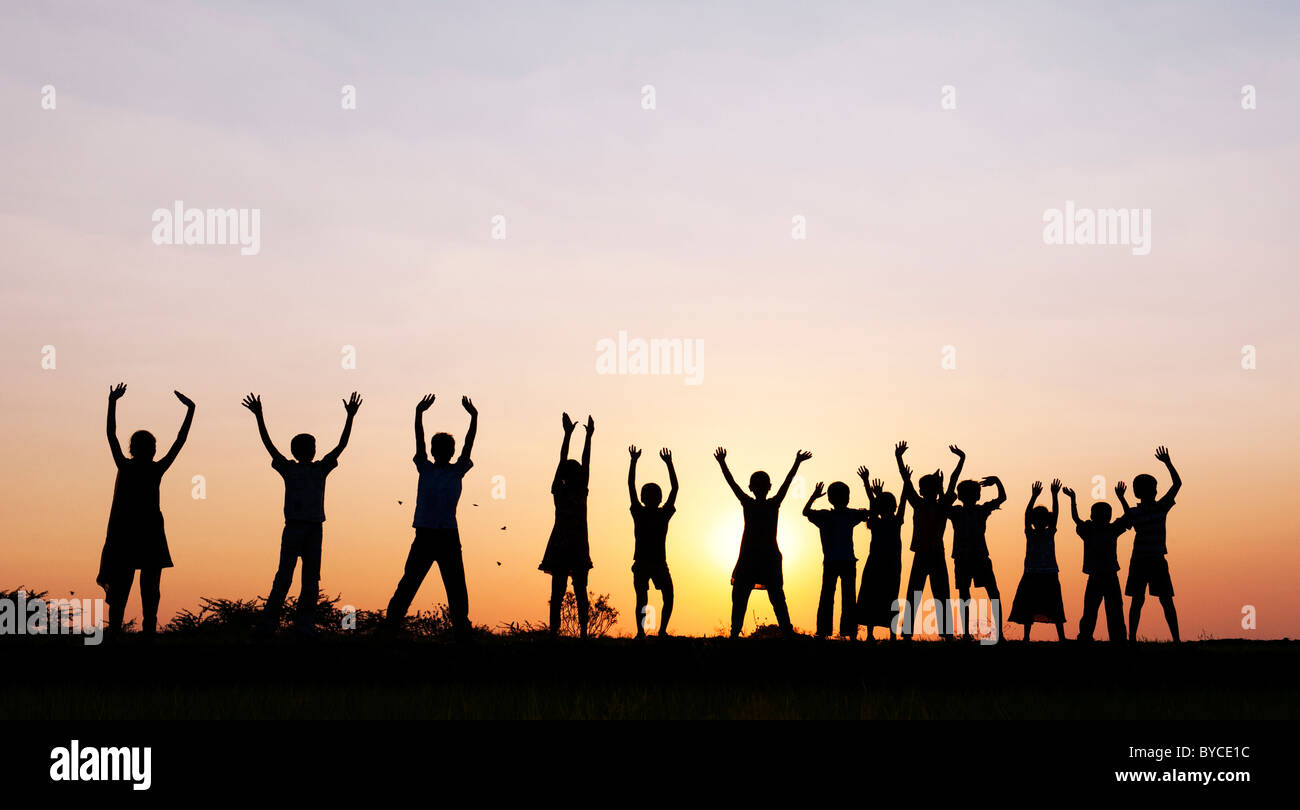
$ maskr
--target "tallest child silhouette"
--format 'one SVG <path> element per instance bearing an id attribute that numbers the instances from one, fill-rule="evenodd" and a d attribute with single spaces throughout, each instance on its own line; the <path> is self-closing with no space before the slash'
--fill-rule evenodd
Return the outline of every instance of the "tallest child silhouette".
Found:
<path id="1" fill-rule="evenodd" d="M 156 628 L 162 568 L 173 567 L 165 534 L 163 517 L 160 510 L 160 482 L 186 441 L 195 410 L 195 403 L 178 391 L 173 392 L 187 410 L 177 437 L 166 455 L 155 462 L 156 439 L 149 431 L 139 430 L 132 434 L 129 444 L 130 458 L 122 453 L 116 431 L 116 403 L 126 393 L 126 384 L 110 387 L 107 414 L 107 436 L 117 472 L 107 532 L 96 582 L 104 588 L 109 611 L 109 634 L 115 637 L 121 630 L 125 606 L 136 572 L 140 570 L 140 588 L 143 614 L 141 631 L 152 637 Z"/>
<path id="2" fill-rule="evenodd" d="M 449 433 L 439 432 L 430 439 L 427 454 L 424 439 L 423 416 L 435 401 L 435 395 L 427 394 L 416 405 L 414 426 L 416 450 L 413 460 L 418 472 L 417 497 L 412 526 L 415 530 L 415 537 L 409 550 L 403 573 L 385 614 L 385 632 L 394 632 L 402 627 L 408 609 L 434 562 L 438 563 L 446 594 L 453 627 L 459 639 L 467 639 L 471 636 L 466 578 L 456 513 L 463 486 L 463 478 L 473 466 L 471 456 L 478 428 L 478 411 L 468 396 L 462 396 L 461 405 L 471 417 L 460 454 L 453 463 L 455 440 Z"/>

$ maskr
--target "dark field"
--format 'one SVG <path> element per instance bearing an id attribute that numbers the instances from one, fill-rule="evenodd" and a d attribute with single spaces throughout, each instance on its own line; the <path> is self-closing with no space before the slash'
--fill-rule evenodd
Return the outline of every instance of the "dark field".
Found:
<path id="1" fill-rule="evenodd" d="M 442 640 L 380 641 L 366 637 L 261 642 L 164 636 L 151 643 L 130 636 L 117 645 L 85 647 L 72 638 L 17 638 L 0 645 L 6 664 L 0 677 L 0 718 L 10 722 L 61 720 L 654 719 L 858 719 L 1200 721 L 1294 720 L 1300 717 L 1300 693 L 1295 684 L 1300 642 L 1206 641 L 1182 644 L 1144 643 L 1128 649 L 1096 645 L 1008 642 L 998 647 L 919 641 L 909 645 L 762 639 L 676 638 L 639 644 L 627 639 L 551 640 L 536 635 L 484 636 L 465 646 Z"/>

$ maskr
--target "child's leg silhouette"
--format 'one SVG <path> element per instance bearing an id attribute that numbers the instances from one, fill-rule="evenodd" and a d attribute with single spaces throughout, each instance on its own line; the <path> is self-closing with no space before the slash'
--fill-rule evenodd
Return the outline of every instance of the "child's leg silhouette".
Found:
<path id="1" fill-rule="evenodd" d="M 549 610 L 550 633 L 554 636 L 559 634 L 561 620 L 561 609 L 567 586 L 568 577 L 566 572 L 554 572 L 552 576 L 552 583 Z"/>
<path id="2" fill-rule="evenodd" d="M 970 588 L 958 590 L 958 601 L 957 614 L 960 624 L 959 631 L 961 636 L 965 637 L 970 635 L 970 630 L 973 620 L 973 607 Z"/>
<path id="3" fill-rule="evenodd" d="M 902 634 L 905 639 L 910 639 L 914 633 L 916 623 L 919 619 L 923 591 L 927 576 L 924 559 L 921 555 L 916 555 L 913 559 L 905 594 L 906 599 L 905 614 L 903 618 Z"/>
<path id="4" fill-rule="evenodd" d="M 833 565 L 829 563 L 824 563 L 816 620 L 816 636 L 821 637 L 829 636 L 831 632 L 833 615 L 833 605 L 837 580 L 836 573 Z"/>
<path id="5" fill-rule="evenodd" d="M 787 636 L 793 635 L 793 629 L 783 588 L 783 587 L 768 588 L 768 593 L 780 630 Z"/>
<path id="6" fill-rule="evenodd" d="M 446 535 L 438 539 L 436 557 L 448 602 L 448 608 L 455 632 L 463 636 L 470 631 L 471 627 L 468 616 L 469 611 L 467 586 L 461 545 L 453 530 L 448 530 Z"/>
<path id="7" fill-rule="evenodd" d="M 951 607 L 949 577 L 946 562 L 941 552 L 934 556 L 929 573 L 931 591 L 938 617 L 938 632 L 942 638 L 951 638 L 953 631 L 953 619 Z"/>
<path id="8" fill-rule="evenodd" d="M 134 570 L 124 570 L 116 573 L 105 586 L 105 598 L 109 608 L 109 632 L 115 635 L 121 632 L 126 604 L 135 576 Z"/>
<path id="9" fill-rule="evenodd" d="M 641 638 L 645 637 L 646 610 L 648 603 L 649 576 L 638 570 L 634 575 L 634 589 L 636 604 L 636 637 Z"/>
<path id="10" fill-rule="evenodd" d="M 322 548 L 321 526 L 317 524 L 314 529 L 305 533 L 300 550 L 300 554 L 302 561 L 300 594 L 297 607 L 297 627 L 299 632 L 312 633 L 315 628 L 315 616 L 318 598 Z"/>
<path id="11" fill-rule="evenodd" d="M 848 638 L 856 638 L 857 632 L 857 625 L 855 615 L 856 598 L 854 589 L 856 574 L 856 563 L 849 561 L 840 564 L 839 578 L 841 590 L 841 617 L 839 627 L 841 636 Z"/>
<path id="12" fill-rule="evenodd" d="M 1001 641 L 1002 625 L 1002 613 L 1000 599 L 1000 593 L 995 579 L 990 572 L 989 585 L 986 589 L 986 593 L 991 603 L 991 620 L 993 624 L 993 636 L 996 641 Z"/>
<path id="13" fill-rule="evenodd" d="M 753 586 L 735 582 L 732 589 L 732 602 L 731 629 L 730 634 L 731 638 L 738 638 L 743 628 L 745 614 Z"/>
<path id="14" fill-rule="evenodd" d="M 659 627 L 658 634 L 662 636 L 667 634 L 668 623 L 672 613 L 674 602 L 674 587 L 669 573 L 665 569 L 664 576 L 664 581 L 661 591 L 663 601 L 662 616 Z"/>
<path id="15" fill-rule="evenodd" d="M 291 585 L 298 558 L 301 553 L 304 527 L 296 522 L 287 522 L 283 530 L 278 567 L 262 613 L 260 629 L 265 632 L 272 632 L 277 629 L 281 609 L 285 598 Z"/>
<path id="16" fill-rule="evenodd" d="M 589 602 L 587 589 L 588 571 L 584 570 L 573 572 L 572 577 L 573 589 L 576 603 L 579 625 L 579 634 L 581 638 L 586 638 L 588 634 L 589 618 Z"/>
<path id="17" fill-rule="evenodd" d="M 158 609 L 160 600 L 160 590 L 161 568 L 140 569 L 140 588 L 142 607 L 142 619 L 141 632 L 146 635 L 153 635 L 156 630 Z"/>
<path id="18" fill-rule="evenodd" d="M 1103 589 L 1100 580 L 1101 574 L 1088 576 L 1085 588 L 1083 612 L 1080 619 L 1078 637 L 1079 641 L 1089 641 L 1093 640 L 1098 611 L 1103 597 Z"/>
<path id="19" fill-rule="evenodd" d="M 400 629 L 410 605 L 434 561 L 435 553 L 432 543 L 417 530 L 416 536 L 408 552 L 408 556 L 404 566 L 404 572 L 387 607 L 385 615 L 385 625 L 388 630 Z"/>
<path id="20" fill-rule="evenodd" d="M 1172 639 L 1175 643 L 1180 642 L 1177 614 L 1174 606 L 1173 597 L 1169 596 L 1159 597 L 1170 632 Z"/>
<path id="21" fill-rule="evenodd" d="M 1107 624 L 1108 638 L 1112 643 L 1123 643 L 1126 639 L 1126 631 L 1124 620 L 1122 594 L 1117 575 L 1112 574 L 1103 588 L 1104 600 Z"/>
<path id="22" fill-rule="evenodd" d="M 1136 643 L 1141 612 L 1145 598 L 1145 593 L 1131 596 L 1129 619 L 1129 640 Z"/>

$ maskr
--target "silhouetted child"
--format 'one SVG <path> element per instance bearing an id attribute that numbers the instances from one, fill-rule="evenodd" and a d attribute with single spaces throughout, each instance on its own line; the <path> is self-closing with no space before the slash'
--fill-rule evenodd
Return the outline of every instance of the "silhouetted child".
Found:
<path id="1" fill-rule="evenodd" d="M 1108 637 L 1111 642 L 1124 643 L 1125 631 L 1122 597 L 1118 577 L 1117 538 L 1129 528 L 1127 516 L 1113 522 L 1111 505 L 1103 501 L 1093 502 L 1088 521 L 1081 520 L 1077 509 L 1076 494 L 1072 488 L 1066 487 L 1062 490 L 1070 498 L 1071 514 L 1078 535 L 1084 543 L 1083 571 L 1088 577 L 1085 590 L 1083 612 L 1080 619 L 1078 641 L 1092 641 L 1099 608 L 1104 600 L 1106 613 Z M 1126 485 L 1121 480 L 1115 488 L 1122 501 Z"/>
<path id="2" fill-rule="evenodd" d="M 866 487 L 869 503 L 869 512 L 866 522 L 871 534 L 868 556 L 864 567 L 860 589 L 855 609 L 857 624 L 867 627 L 867 639 L 872 641 L 874 626 L 888 627 L 891 641 L 896 637 L 895 620 L 897 616 L 896 606 L 901 576 L 901 532 L 905 517 L 907 503 L 905 499 L 897 502 L 892 494 L 883 491 L 883 480 L 869 481 L 869 472 L 865 466 L 859 468 L 858 473 Z"/>
<path id="3" fill-rule="evenodd" d="M 1000 596 L 987 545 L 986 532 L 988 516 L 1006 501 L 1006 493 L 1001 482 L 995 475 L 978 480 L 966 480 L 959 483 L 956 490 L 959 502 L 950 509 L 949 517 L 953 527 L 953 544 L 954 574 L 960 602 L 958 617 L 962 624 L 961 633 L 967 640 L 972 638 L 972 621 L 971 587 L 984 588 L 991 605 L 994 640 L 1000 639 L 1002 623 Z M 982 504 L 978 503 L 983 487 L 996 486 L 997 494 L 993 499 Z"/>
<path id="4" fill-rule="evenodd" d="M 667 466 L 671 491 L 661 507 L 662 490 L 657 484 L 649 483 L 643 485 L 639 501 L 636 492 L 636 464 L 642 452 L 634 446 L 629 446 L 630 461 L 628 477 L 628 490 L 631 504 L 630 509 L 634 523 L 634 562 L 632 568 L 636 601 L 637 638 L 644 638 L 647 626 L 652 624 L 647 618 L 648 592 L 651 582 L 661 592 L 663 600 L 662 616 L 658 624 L 658 636 L 666 636 L 674 602 L 673 582 L 666 561 L 666 534 L 669 521 L 675 513 L 675 501 L 678 491 L 678 482 L 670 450 L 662 448 L 659 455 Z"/>
<path id="5" fill-rule="evenodd" d="M 822 482 L 818 482 L 803 511 L 803 515 L 818 528 L 823 552 L 823 574 L 816 621 L 816 636 L 823 639 L 831 634 L 835 591 L 838 582 L 841 593 L 841 613 L 839 633 L 842 637 L 857 638 L 857 623 L 855 617 L 856 563 L 853 542 L 854 527 L 867 520 L 868 510 L 847 508 L 851 493 L 847 484 L 836 481 L 825 491 Z M 830 510 L 813 510 L 812 505 L 825 493 L 832 506 Z"/>
<path id="6" fill-rule="evenodd" d="M 1157 499 L 1157 483 L 1155 478 L 1147 473 L 1134 477 L 1132 490 L 1139 503 L 1131 509 L 1121 494 L 1120 498 L 1126 519 L 1135 531 L 1132 554 L 1125 592 L 1131 599 L 1129 618 L 1129 640 L 1136 641 L 1141 611 L 1147 590 L 1160 601 L 1173 641 L 1180 642 L 1177 616 L 1173 600 L 1174 593 L 1167 560 L 1166 517 L 1175 502 L 1175 497 L 1181 487 L 1181 479 L 1172 462 L 1168 450 L 1162 446 L 1156 449 L 1155 457 L 1164 463 L 1171 477 L 1171 486 L 1164 496 Z"/>
<path id="7" fill-rule="evenodd" d="M 278 625 L 281 608 L 291 584 L 298 559 L 302 560 L 301 584 L 296 621 L 297 630 L 305 635 L 314 632 L 321 563 L 325 484 L 328 474 L 337 467 L 339 457 L 347 445 L 355 415 L 362 401 L 353 391 L 348 400 L 343 401 L 346 414 L 345 424 L 337 446 L 320 460 L 315 462 L 316 440 L 311 434 L 297 434 L 291 441 L 292 460 L 286 459 L 272 442 L 266 426 L 260 396 L 250 393 L 241 403 L 255 415 L 260 437 L 272 460 L 271 467 L 283 477 L 285 489 L 284 508 L 285 525 L 282 536 L 278 568 L 257 629 L 262 634 L 273 633 Z"/>
<path id="8" fill-rule="evenodd" d="M 140 571 L 140 590 L 142 606 L 141 632 L 152 637 L 156 629 L 162 568 L 173 567 L 160 508 L 160 481 L 176 458 L 188 436 L 195 408 L 194 402 L 178 391 L 173 392 L 187 411 L 174 443 L 163 458 L 155 461 L 156 439 L 149 431 L 137 430 L 129 440 L 130 458 L 123 455 L 116 432 L 116 403 L 125 393 L 127 385 L 120 383 L 110 389 L 107 413 L 107 437 L 117 472 L 106 536 L 96 581 L 104 589 L 109 611 L 109 633 L 115 638 L 121 631 L 126 603 L 137 571 Z"/>
<path id="9" fill-rule="evenodd" d="M 724 478 L 741 504 L 744 515 L 744 528 L 737 562 L 732 573 L 732 608 L 730 636 L 734 639 L 740 635 L 749 598 L 754 588 L 767 590 L 780 631 L 788 638 L 794 635 L 783 588 L 782 558 L 777 541 L 777 533 L 779 508 L 800 465 L 812 455 L 802 450 L 797 453 L 794 463 L 777 493 L 771 498 L 767 497 L 771 487 L 770 477 L 764 471 L 757 471 L 751 475 L 749 482 L 752 497 L 741 489 L 735 481 L 726 463 L 726 450 L 718 446 L 714 455 L 720 466 Z"/>
<path id="10" fill-rule="evenodd" d="M 1026 553 L 1024 571 L 1016 592 L 1009 620 L 1024 626 L 1024 640 L 1029 642 L 1033 623 L 1040 622 L 1055 624 L 1060 642 L 1065 640 L 1064 625 L 1065 617 L 1054 544 L 1059 508 L 1060 480 L 1051 482 L 1052 508 L 1050 512 L 1044 507 L 1034 505 L 1042 490 L 1042 481 L 1033 483 L 1032 494 L 1025 512 Z"/>
<path id="11" fill-rule="evenodd" d="M 454 463 L 455 438 L 446 432 L 438 432 L 430 439 L 426 455 L 422 417 L 435 400 L 435 396 L 429 393 L 417 404 L 415 416 L 415 438 L 417 450 L 413 458 L 418 474 L 416 506 L 412 525 L 415 535 L 406 560 L 403 574 L 388 605 L 385 617 L 387 633 L 400 630 L 410 605 L 433 564 L 438 563 L 445 590 L 453 628 L 459 638 L 466 638 L 471 630 L 468 614 L 468 598 L 461 542 L 458 531 L 457 508 L 465 475 L 473 466 L 471 455 L 477 431 L 478 411 L 467 396 L 462 397 L 461 404 L 471 417 L 461 453 Z"/>
<path id="12" fill-rule="evenodd" d="M 948 448 L 959 458 L 947 489 L 943 489 L 943 473 L 939 470 L 921 477 L 918 484 L 919 491 L 912 486 L 910 470 L 903 462 L 903 455 L 908 447 L 904 440 L 896 445 L 895 453 L 899 471 L 904 480 L 903 500 L 910 502 L 914 510 L 912 539 L 910 549 L 914 555 L 907 586 L 906 614 L 903 620 L 903 638 L 910 640 L 920 613 L 923 590 L 928 579 L 938 615 L 938 632 L 943 639 L 951 638 L 950 587 L 943 541 L 949 510 L 956 498 L 954 488 L 964 464 L 965 454 L 953 444 Z"/>
<path id="13" fill-rule="evenodd" d="M 587 519 L 587 503 L 590 462 L 591 441 L 594 430 L 594 421 L 590 416 L 585 426 L 586 433 L 581 463 L 568 458 L 571 435 L 576 425 L 565 412 L 562 417 L 564 435 L 558 464 L 551 488 L 555 507 L 555 520 L 539 569 L 552 577 L 549 618 L 551 635 L 558 635 L 561 622 L 561 610 L 568 582 L 571 578 L 577 608 L 580 637 L 587 638 L 589 607 L 587 584 L 589 571 L 593 566 L 590 558 Z"/>

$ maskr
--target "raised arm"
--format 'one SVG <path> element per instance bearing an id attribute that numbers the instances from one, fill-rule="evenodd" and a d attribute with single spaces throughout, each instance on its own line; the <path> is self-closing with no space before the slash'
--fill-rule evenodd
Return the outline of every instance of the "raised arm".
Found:
<path id="1" fill-rule="evenodd" d="M 780 503 L 787 493 L 800 465 L 805 461 L 811 458 L 811 452 L 801 450 L 796 453 L 795 461 L 774 497 L 775 502 Z"/>
<path id="2" fill-rule="evenodd" d="M 1059 495 L 1062 485 L 1059 479 L 1053 479 L 1051 486 L 1052 504 L 1051 514 L 1052 526 L 1054 528 L 1058 525 L 1059 507 Z"/>
<path id="3" fill-rule="evenodd" d="M 1006 493 L 1003 484 L 997 476 L 988 476 L 980 480 L 981 486 L 995 486 L 997 490 L 995 498 L 987 504 L 990 509 L 998 509 L 1006 500 Z"/>
<path id="4" fill-rule="evenodd" d="M 868 500 L 868 509 L 874 508 L 875 500 L 875 492 L 872 485 L 868 468 L 863 464 L 857 469 L 857 473 L 862 481 L 865 489 Z"/>
<path id="5" fill-rule="evenodd" d="M 1165 495 L 1159 500 L 1163 501 L 1172 501 L 1176 496 L 1181 487 L 1181 478 L 1172 463 L 1169 451 L 1166 447 L 1162 446 L 1157 449 L 1155 454 L 1156 458 L 1164 463 L 1171 477 L 1171 484 Z"/>
<path id="6" fill-rule="evenodd" d="M 463 396 L 461 401 L 462 407 L 470 414 L 470 424 L 465 435 L 461 453 L 459 457 L 460 462 L 470 461 L 472 450 L 475 441 L 477 430 L 478 411 L 468 396 Z"/>
<path id="7" fill-rule="evenodd" d="M 966 454 L 957 446 L 954 444 L 949 446 L 950 451 L 958 456 L 958 461 L 950 477 L 948 486 L 945 495 L 946 500 L 954 500 L 956 496 L 956 490 L 964 465 Z"/>
<path id="8" fill-rule="evenodd" d="M 272 442 L 264 420 L 263 407 L 259 396 L 251 392 L 241 401 L 242 405 L 248 409 L 255 415 L 260 437 L 264 446 L 274 461 L 284 462 L 284 458 Z"/>
<path id="9" fill-rule="evenodd" d="M 427 449 L 425 443 L 425 436 L 423 424 L 423 414 L 429 409 L 436 399 L 436 394 L 426 394 L 416 405 L 414 420 L 414 431 L 416 446 L 415 457 L 419 459 L 427 459 Z"/>
<path id="10" fill-rule="evenodd" d="M 1038 498 L 1042 491 L 1043 486 L 1041 481 L 1035 481 L 1031 487 L 1031 497 L 1026 508 L 1025 515 L 1025 529 L 1028 530 L 1031 526 L 1032 513 Z"/>
<path id="11" fill-rule="evenodd" d="M 560 453 L 559 463 L 562 464 L 568 459 L 571 437 L 576 425 L 566 412 L 562 414 L 562 424 L 564 433 Z"/>
<path id="12" fill-rule="evenodd" d="M 175 396 L 187 408 L 185 416 L 176 438 L 168 452 L 160 461 L 161 469 L 165 472 L 175 460 L 187 439 L 195 410 L 195 403 L 187 397 L 178 391 L 174 391 Z"/>
<path id="13" fill-rule="evenodd" d="M 903 462 L 903 454 L 908 450 L 906 441 L 901 441 L 896 444 L 895 455 L 900 475 L 903 479 L 904 486 L 899 500 L 903 502 L 911 500 L 914 507 L 920 499 L 911 483 L 911 469 Z"/>
<path id="14" fill-rule="evenodd" d="M 735 495 L 742 503 L 746 501 L 748 496 L 744 492 L 738 485 L 731 473 L 726 462 L 726 449 L 720 446 L 714 451 L 714 457 L 718 462 L 725 480 Z"/>
<path id="15" fill-rule="evenodd" d="M 671 452 L 668 448 L 661 448 L 660 457 L 667 466 L 670 483 L 670 492 L 664 504 L 665 508 L 670 508 L 675 507 L 675 500 L 677 496 L 679 487 Z"/>
<path id="16" fill-rule="evenodd" d="M 1118 499 L 1121 505 L 1123 513 L 1126 514 L 1130 512 L 1130 506 L 1127 501 L 1126 496 L 1127 486 L 1124 481 L 1119 481 L 1116 485 L 1115 490 Z"/>
<path id="17" fill-rule="evenodd" d="M 824 493 L 824 482 L 817 482 L 813 491 L 803 509 L 802 514 L 811 520 L 814 511 L 812 507 L 816 500 L 822 497 Z"/>
<path id="18" fill-rule="evenodd" d="M 332 462 L 336 462 L 348 443 L 355 415 L 363 401 L 354 390 L 348 400 L 343 401 L 346 413 L 345 423 L 337 446 L 326 455 L 324 459 Z"/>
<path id="19" fill-rule="evenodd" d="M 628 492 L 631 503 L 634 507 L 639 504 L 639 499 L 636 490 L 636 485 L 635 481 L 636 473 L 636 465 L 642 452 L 633 445 L 628 448 L 630 459 L 628 477 Z"/>
<path id="20" fill-rule="evenodd" d="M 1071 516 L 1076 527 L 1081 525 L 1082 523 L 1077 510 L 1076 495 L 1075 491 L 1069 487 L 1063 487 L 1062 490 L 1069 499 L 1071 511 Z"/>
<path id="21" fill-rule="evenodd" d="M 584 470 L 589 476 L 590 468 L 591 443 L 595 428 L 594 423 L 594 419 L 589 415 L 587 422 L 584 426 L 585 430 L 584 444 L 581 459 L 581 463 Z"/>
<path id="22" fill-rule="evenodd" d="M 121 466 L 126 460 L 121 448 L 116 429 L 116 402 L 125 394 L 126 386 L 123 382 L 115 386 L 111 386 L 108 400 L 106 430 L 111 453 L 116 466 Z"/>

